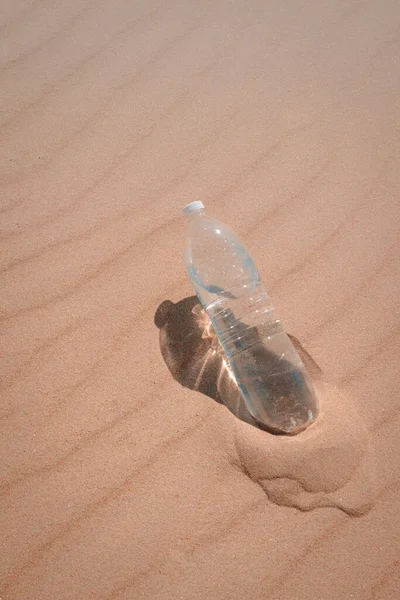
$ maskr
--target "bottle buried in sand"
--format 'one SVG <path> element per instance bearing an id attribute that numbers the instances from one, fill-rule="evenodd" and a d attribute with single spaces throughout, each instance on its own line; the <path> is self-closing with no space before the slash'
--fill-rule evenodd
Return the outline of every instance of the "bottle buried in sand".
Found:
<path id="1" fill-rule="evenodd" d="M 205 214 L 204 206 L 199 200 L 186 206 L 183 211 L 188 218 L 186 237 L 185 260 L 187 270 L 197 295 L 208 314 L 226 355 L 249 412 L 262 426 L 275 433 L 296 434 L 312 423 L 318 415 L 318 402 L 309 376 L 302 361 L 282 326 L 247 248 L 239 238 L 228 226 Z"/>

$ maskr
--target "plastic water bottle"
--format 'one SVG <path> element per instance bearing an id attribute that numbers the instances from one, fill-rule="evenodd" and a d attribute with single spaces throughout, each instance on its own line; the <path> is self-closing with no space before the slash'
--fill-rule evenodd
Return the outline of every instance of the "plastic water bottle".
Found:
<path id="1" fill-rule="evenodd" d="M 284 330 L 262 282 L 258 271 L 245 245 L 228 226 L 206 215 L 202 202 L 197 201 L 185 206 L 184 213 L 188 218 L 186 237 L 185 260 L 188 273 L 198 297 L 208 314 L 228 360 L 249 412 L 262 426 L 275 433 L 295 434 L 304 429 L 315 420 L 318 413 L 318 402 L 309 376 L 302 361 Z"/>

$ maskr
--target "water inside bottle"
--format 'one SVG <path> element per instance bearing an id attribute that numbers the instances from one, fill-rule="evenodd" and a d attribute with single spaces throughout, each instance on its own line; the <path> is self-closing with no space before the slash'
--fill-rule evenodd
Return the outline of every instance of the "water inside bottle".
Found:
<path id="1" fill-rule="evenodd" d="M 256 420 L 274 432 L 296 433 L 303 429 L 315 419 L 317 414 L 315 396 L 311 381 L 299 356 L 282 327 L 265 291 L 258 290 L 258 293 L 243 300 L 224 294 L 206 308 L 227 356 L 231 368 L 249 411 Z M 237 319 L 237 314 L 243 312 L 245 305 L 248 313 Z"/>

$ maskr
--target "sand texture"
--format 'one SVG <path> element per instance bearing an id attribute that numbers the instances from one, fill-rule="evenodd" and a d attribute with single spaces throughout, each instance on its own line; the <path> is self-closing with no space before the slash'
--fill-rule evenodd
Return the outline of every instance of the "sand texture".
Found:
<path id="1" fill-rule="evenodd" d="M 308 3 L 253 0 L 128 0 L 3 0 L 0 13 L 0 228 L 1 232 L 0 341 L 0 599 L 7 600 L 398 600 L 400 596 L 400 423 L 399 400 L 400 308 L 400 5 L 398 0 L 312 0 Z M 227 222 L 245 239 L 285 325 L 313 377 L 322 409 L 316 424 L 295 437 L 275 436 L 259 429 L 246 409 L 188 280 L 183 261 L 184 231 L 183 204 L 201 197 L 209 213 Z"/>

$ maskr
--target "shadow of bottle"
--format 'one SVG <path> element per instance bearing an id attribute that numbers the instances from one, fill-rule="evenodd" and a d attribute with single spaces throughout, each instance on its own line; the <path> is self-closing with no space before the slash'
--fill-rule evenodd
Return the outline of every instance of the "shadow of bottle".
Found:
<path id="1" fill-rule="evenodd" d="M 160 349 L 165 362 L 174 379 L 187 388 L 198 391 L 223 404 L 239 419 L 259 428 L 263 428 L 252 416 L 248 411 L 228 362 L 207 314 L 199 302 L 197 296 L 190 296 L 176 303 L 166 300 L 161 303 L 156 312 L 154 321 L 160 332 Z M 320 369 L 294 336 L 289 335 L 292 342 L 311 376 L 318 377 L 321 373 Z"/>

